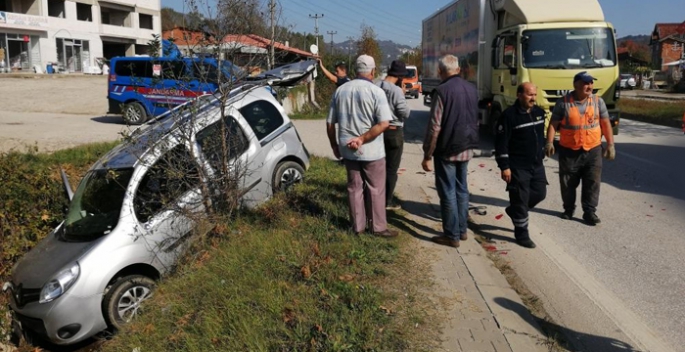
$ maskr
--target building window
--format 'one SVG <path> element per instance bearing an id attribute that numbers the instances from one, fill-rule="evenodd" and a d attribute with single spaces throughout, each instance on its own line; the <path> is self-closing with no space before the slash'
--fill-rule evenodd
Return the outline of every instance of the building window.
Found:
<path id="1" fill-rule="evenodd" d="M 76 3 L 77 13 L 77 20 L 82 21 L 92 22 L 92 5 L 79 3 Z"/>
<path id="2" fill-rule="evenodd" d="M 51 17 L 65 18 L 65 2 L 62 0 L 48 0 L 48 15 Z"/>
<path id="3" fill-rule="evenodd" d="M 153 19 L 152 15 L 142 14 L 143 13 L 139 14 L 139 27 L 143 29 L 148 29 L 153 30 Z"/>
<path id="4" fill-rule="evenodd" d="M 101 6 L 101 16 L 102 24 L 112 25 L 116 26 L 127 27 L 131 27 L 130 18 L 130 12 Z"/>
<path id="5" fill-rule="evenodd" d="M 59 72 L 83 72 L 86 67 L 90 65 L 90 61 L 89 42 L 85 40 L 72 39 L 68 38 L 56 38 L 57 57 L 59 63 L 56 69 Z"/>

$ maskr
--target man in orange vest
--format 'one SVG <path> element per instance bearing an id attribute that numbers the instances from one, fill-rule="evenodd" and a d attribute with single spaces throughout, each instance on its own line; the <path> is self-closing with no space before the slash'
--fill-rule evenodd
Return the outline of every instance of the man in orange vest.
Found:
<path id="1" fill-rule="evenodd" d="M 574 75 L 574 90 L 556 102 L 548 129 L 545 150 L 547 156 L 551 157 L 556 152 L 553 144 L 556 132 L 560 132 L 559 151 L 559 173 L 564 211 L 561 217 L 565 219 L 572 219 L 575 208 L 576 198 L 576 190 L 582 179 L 581 205 L 584 213 L 583 220 L 588 224 L 593 226 L 600 223 L 600 218 L 595 214 L 599 199 L 602 165 L 602 156 L 608 160 L 613 160 L 615 156 L 613 133 L 606 105 L 602 98 L 593 94 L 593 86 L 595 78 L 585 71 Z M 608 141 L 603 153 L 601 140 L 602 136 Z"/>

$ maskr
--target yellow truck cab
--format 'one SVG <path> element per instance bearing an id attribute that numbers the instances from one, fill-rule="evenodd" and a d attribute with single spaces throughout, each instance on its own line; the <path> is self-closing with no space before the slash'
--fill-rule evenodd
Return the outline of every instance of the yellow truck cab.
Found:
<path id="1" fill-rule="evenodd" d="M 538 105 L 547 111 L 547 124 L 555 103 L 573 89 L 573 76 L 584 70 L 596 78 L 593 91 L 606 102 L 614 129 L 614 133 L 618 133 L 619 113 L 616 104 L 619 97 L 618 80 L 619 72 L 614 31 L 613 25 L 604 21 L 603 12 L 597 0 L 576 0 L 572 2 L 553 2 L 546 0 L 456 0 L 444 7 L 423 21 L 422 45 L 424 74 L 423 84 L 424 104 L 429 105 L 434 90 L 440 82 L 437 72 L 438 59 L 445 54 L 452 54 L 459 57 L 462 77 L 476 84 L 478 89 L 481 125 L 493 129 L 502 111 L 516 101 L 516 87 L 523 82 L 533 82 L 538 88 Z"/>

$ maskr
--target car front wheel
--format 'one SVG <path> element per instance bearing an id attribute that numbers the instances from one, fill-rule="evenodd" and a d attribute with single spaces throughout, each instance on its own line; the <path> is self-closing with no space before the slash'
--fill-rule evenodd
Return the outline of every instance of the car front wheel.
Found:
<path id="1" fill-rule="evenodd" d="M 296 162 L 292 161 L 286 161 L 278 164 L 274 172 L 272 183 L 272 185 L 274 192 L 286 190 L 303 179 L 304 170 L 302 166 Z"/>
<path id="2" fill-rule="evenodd" d="M 142 303 L 150 298 L 156 286 L 155 281 L 143 275 L 131 275 L 119 279 L 112 284 L 106 292 L 103 302 L 104 315 L 109 326 L 119 331 L 123 326 L 131 321 L 140 314 Z"/>
<path id="3" fill-rule="evenodd" d="M 128 123 L 134 125 L 139 125 L 144 123 L 147 119 L 147 113 L 144 107 L 140 103 L 136 102 L 132 102 L 126 104 L 123 109 L 123 119 Z"/>

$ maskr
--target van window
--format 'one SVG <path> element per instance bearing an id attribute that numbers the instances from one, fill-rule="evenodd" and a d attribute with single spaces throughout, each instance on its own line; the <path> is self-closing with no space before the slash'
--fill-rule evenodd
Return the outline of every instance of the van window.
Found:
<path id="1" fill-rule="evenodd" d="M 187 67 L 185 62 L 181 60 L 176 60 L 172 61 L 161 61 L 162 77 L 166 79 L 184 80 L 190 78 L 188 74 Z M 159 65 L 159 62 L 155 63 Z"/>
<path id="2" fill-rule="evenodd" d="M 259 100 L 247 105 L 240 109 L 240 112 L 246 120 L 256 135 L 257 139 L 261 140 L 283 125 L 284 120 L 281 114 L 275 106 L 267 101 Z"/>
<path id="3" fill-rule="evenodd" d="M 162 210 L 171 208 L 176 200 L 199 183 L 199 174 L 194 160 L 182 143 L 166 153 L 149 168 L 138 187 L 134 200 L 134 210 L 138 220 L 142 223 L 146 223 L 153 216 Z"/>
<path id="4" fill-rule="evenodd" d="M 152 65 L 150 61 L 144 60 L 116 60 L 115 74 L 118 76 L 124 76 L 129 77 L 129 76 L 141 78 L 149 78 L 153 77 L 152 70 Z"/>
<path id="5" fill-rule="evenodd" d="M 197 134 L 197 140 L 203 153 L 206 157 L 211 166 L 215 171 L 220 172 L 222 164 L 223 158 L 222 146 L 225 140 L 228 152 L 227 159 L 228 161 L 244 153 L 247 149 L 249 145 L 246 137 L 243 131 L 233 117 L 227 117 L 225 120 L 225 139 L 222 139 L 221 129 L 224 122 L 219 121 L 205 128 Z"/>
<path id="6" fill-rule="evenodd" d="M 216 67 L 206 62 L 202 62 L 194 61 L 194 76 L 198 78 L 201 82 L 217 83 L 219 81 L 218 72 Z"/>

